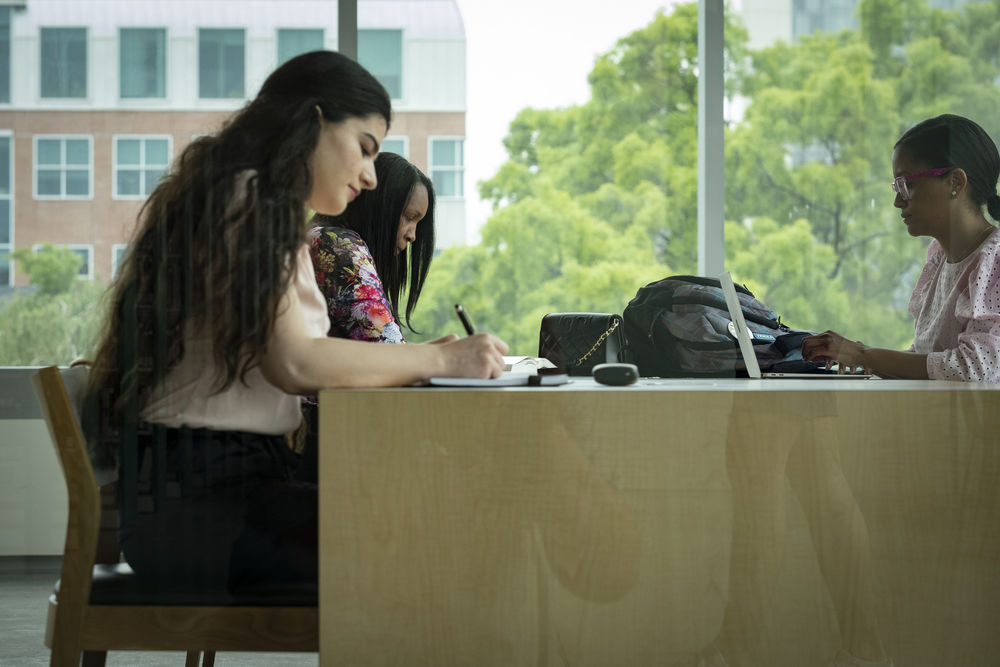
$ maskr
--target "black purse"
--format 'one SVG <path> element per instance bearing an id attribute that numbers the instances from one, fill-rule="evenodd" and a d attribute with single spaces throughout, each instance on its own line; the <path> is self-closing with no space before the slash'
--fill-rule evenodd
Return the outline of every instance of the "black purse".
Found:
<path id="1" fill-rule="evenodd" d="M 579 376 L 589 376 L 593 367 L 601 363 L 618 362 L 620 353 L 625 346 L 621 315 L 598 313 L 551 313 L 544 316 L 541 323 L 539 342 L 539 356 L 547 359 L 570 375 Z"/>

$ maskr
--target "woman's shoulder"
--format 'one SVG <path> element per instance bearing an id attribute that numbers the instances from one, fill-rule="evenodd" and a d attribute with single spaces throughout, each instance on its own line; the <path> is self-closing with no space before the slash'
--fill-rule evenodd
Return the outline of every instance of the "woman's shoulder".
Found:
<path id="1" fill-rule="evenodd" d="M 347 228 L 336 226 L 323 226 L 314 228 L 310 234 L 310 238 L 313 244 L 322 244 L 326 245 L 333 244 L 341 246 L 349 245 L 352 246 L 364 246 L 367 250 L 367 245 L 361 236 L 353 230 Z"/>

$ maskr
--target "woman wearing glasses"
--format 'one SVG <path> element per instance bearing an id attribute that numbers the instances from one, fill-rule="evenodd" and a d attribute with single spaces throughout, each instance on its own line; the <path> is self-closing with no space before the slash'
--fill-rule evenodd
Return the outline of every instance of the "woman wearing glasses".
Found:
<path id="1" fill-rule="evenodd" d="M 840 364 L 841 369 L 864 368 L 884 377 L 935 379 L 1000 383 L 1000 235 L 984 214 L 984 208 L 994 220 L 1000 220 L 1000 197 L 997 192 L 1000 158 L 996 145 L 982 127 L 967 118 L 946 114 L 923 121 L 904 133 L 896 144 L 892 156 L 894 201 L 911 236 L 931 236 L 927 259 L 910 300 L 909 311 L 915 320 L 914 343 L 907 352 L 870 347 L 830 331 L 805 339 L 802 354 L 807 359 Z"/>

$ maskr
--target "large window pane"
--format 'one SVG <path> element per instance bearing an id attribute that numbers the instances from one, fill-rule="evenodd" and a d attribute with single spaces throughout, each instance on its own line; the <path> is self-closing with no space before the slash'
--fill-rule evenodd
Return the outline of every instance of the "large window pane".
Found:
<path id="1" fill-rule="evenodd" d="M 402 30 L 386 30 L 364 29 L 358 31 L 358 61 L 368 69 L 383 85 L 394 100 L 402 97 Z"/>
<path id="2" fill-rule="evenodd" d="M 296 55 L 322 49 L 324 45 L 324 29 L 278 29 L 277 36 L 278 65 L 282 64 Z"/>
<path id="3" fill-rule="evenodd" d="M 166 30 L 159 28 L 121 28 L 120 33 L 120 97 L 125 98 L 163 98 L 166 93 Z"/>
<path id="4" fill-rule="evenodd" d="M 763 0 L 744 0 L 742 15 L 747 24 L 748 68 L 731 72 L 727 86 L 744 94 L 735 103 L 726 140 L 726 258 L 737 280 L 747 283 L 792 326 L 815 330 L 832 329 L 869 345 L 905 349 L 913 340 L 913 321 L 907 311 L 909 297 L 925 258 L 929 238 L 910 238 L 893 203 L 891 157 L 894 143 L 909 126 L 940 113 L 956 113 L 973 118 L 995 138 L 1000 138 L 1000 90 L 997 86 L 996 39 L 999 16 L 996 3 L 950 2 L 911 3 L 896 12 L 887 5 L 849 0 L 791 2 L 787 23 L 763 20 L 760 13 L 773 4 Z"/>
<path id="5" fill-rule="evenodd" d="M 0 249 L 0 286 L 8 285 L 12 284 L 12 279 L 11 264 L 8 250 Z"/>
<path id="6" fill-rule="evenodd" d="M 199 29 L 199 98 L 240 98 L 245 96 L 245 64 L 244 29 Z"/>
<path id="7" fill-rule="evenodd" d="M 41 44 L 41 70 L 40 93 L 43 98 L 82 98 L 87 96 L 87 28 L 40 28 Z"/>

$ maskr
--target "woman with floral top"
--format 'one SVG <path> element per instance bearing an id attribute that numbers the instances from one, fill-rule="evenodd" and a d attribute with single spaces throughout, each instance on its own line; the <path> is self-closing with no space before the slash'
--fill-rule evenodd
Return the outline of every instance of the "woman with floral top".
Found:
<path id="1" fill-rule="evenodd" d="M 434 245 L 434 191 L 430 179 L 406 159 L 392 153 L 380 153 L 374 164 L 379 185 L 375 190 L 363 192 L 340 216 L 316 216 L 310 244 L 317 283 L 326 300 L 331 323 L 330 336 L 377 342 L 400 343 L 405 341 L 400 325 L 399 299 L 409 277 L 409 286 L 405 314 L 406 327 L 411 329 L 410 317 L 418 299 L 433 255 Z"/>

